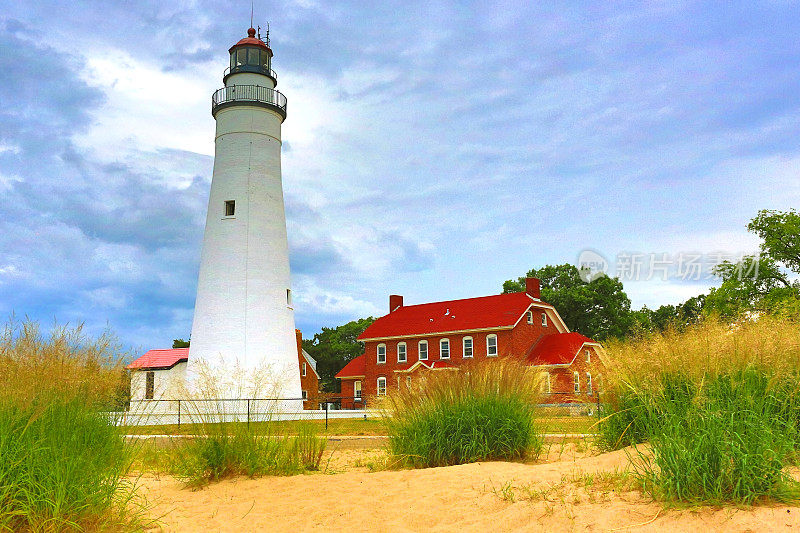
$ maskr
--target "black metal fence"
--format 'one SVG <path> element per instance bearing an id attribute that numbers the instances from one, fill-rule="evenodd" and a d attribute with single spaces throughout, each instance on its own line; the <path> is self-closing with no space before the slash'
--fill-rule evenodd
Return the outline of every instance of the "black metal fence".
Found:
<path id="1" fill-rule="evenodd" d="M 337 396 L 318 398 L 246 398 L 242 399 L 222 398 L 132 400 L 127 412 L 115 413 L 118 425 L 176 425 L 226 421 L 246 423 L 297 420 L 325 420 L 326 430 L 330 418 L 367 418 L 367 400 L 362 397 Z M 317 409 L 305 409 L 304 405 L 309 402 L 316 404 Z"/>

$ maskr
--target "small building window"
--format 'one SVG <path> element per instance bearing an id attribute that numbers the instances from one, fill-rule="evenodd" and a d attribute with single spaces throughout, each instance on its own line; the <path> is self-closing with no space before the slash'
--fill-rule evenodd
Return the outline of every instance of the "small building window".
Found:
<path id="1" fill-rule="evenodd" d="M 450 359 L 450 350 L 449 339 L 440 339 L 440 359 Z"/>
<path id="2" fill-rule="evenodd" d="M 302 377 L 306 377 L 307 375 L 307 363 L 304 361 L 302 364 Z"/>
<path id="3" fill-rule="evenodd" d="M 303 400 L 307 400 L 308 398 L 307 392 L 306 390 L 302 390 L 301 392 L 302 394 L 302 398 Z"/>
<path id="4" fill-rule="evenodd" d="M 407 346 L 405 342 L 400 342 L 397 346 L 397 361 L 400 363 L 407 361 Z"/>
<path id="5" fill-rule="evenodd" d="M 382 364 L 386 362 L 386 345 L 384 344 L 379 344 L 377 347 L 377 362 L 378 364 Z"/>
<path id="6" fill-rule="evenodd" d="M 541 313 L 541 324 L 543 327 L 547 327 L 547 316 L 545 312 Z"/>
<path id="7" fill-rule="evenodd" d="M 287 304 L 290 308 L 292 306 L 293 302 L 292 297 L 292 293 L 291 289 L 287 289 L 286 291 L 287 299 Z"/>
<path id="8" fill-rule="evenodd" d="M 147 371 L 145 376 L 146 380 L 145 389 L 145 399 L 153 399 L 154 395 L 154 371 Z"/>
<path id="9" fill-rule="evenodd" d="M 574 377 L 574 393 L 578 394 L 579 392 L 580 394 L 580 376 L 578 372 L 577 371 L 573 373 Z"/>
<path id="10" fill-rule="evenodd" d="M 586 351 L 585 349 L 585 359 L 586 363 L 590 363 L 591 361 L 591 352 L 588 348 Z"/>
<path id="11" fill-rule="evenodd" d="M 526 317 L 528 325 L 529 324 L 533 324 L 533 312 L 530 310 L 529 309 L 526 313 Z"/>
<path id="12" fill-rule="evenodd" d="M 486 340 L 487 346 L 487 357 L 493 357 L 498 355 L 497 335 L 492 334 L 487 336 Z"/>
<path id="13" fill-rule="evenodd" d="M 224 202 L 224 212 L 226 217 L 231 217 L 235 215 L 235 201 L 233 200 L 229 200 Z"/>
<path id="14" fill-rule="evenodd" d="M 362 383 L 360 380 L 356 380 L 355 382 L 354 380 L 354 400 L 360 400 L 362 395 Z"/>
<path id="15" fill-rule="evenodd" d="M 587 385 L 586 386 L 587 395 L 592 395 L 593 393 L 592 378 L 591 374 L 588 371 L 586 374 Z"/>
<path id="16" fill-rule="evenodd" d="M 380 396 L 385 396 L 387 391 L 386 384 L 386 378 L 384 377 L 379 377 L 377 380 L 377 395 Z"/>
<path id="17" fill-rule="evenodd" d="M 419 350 L 419 360 L 428 360 L 428 342 L 426 341 L 420 341 L 418 346 Z"/>
<path id="18" fill-rule="evenodd" d="M 463 338 L 463 358 L 473 358 L 473 338 L 468 336 Z"/>

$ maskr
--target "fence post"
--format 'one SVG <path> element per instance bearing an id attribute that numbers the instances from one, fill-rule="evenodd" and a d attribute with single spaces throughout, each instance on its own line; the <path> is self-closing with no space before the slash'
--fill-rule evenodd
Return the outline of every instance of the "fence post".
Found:
<path id="1" fill-rule="evenodd" d="M 177 421 L 178 428 L 180 428 L 181 420 L 181 399 L 177 400 L 178 404 Z"/>
<path id="2" fill-rule="evenodd" d="M 249 430 L 250 424 L 250 400 L 248 397 L 247 402 L 247 426 Z"/>
<path id="3" fill-rule="evenodd" d="M 328 430 L 328 407 L 329 403 L 326 399 L 325 404 L 325 424 L 326 434 Z"/>
<path id="4" fill-rule="evenodd" d="M 362 398 L 362 404 L 364 412 L 364 419 L 366 422 L 367 418 L 367 402 L 366 398 Z"/>

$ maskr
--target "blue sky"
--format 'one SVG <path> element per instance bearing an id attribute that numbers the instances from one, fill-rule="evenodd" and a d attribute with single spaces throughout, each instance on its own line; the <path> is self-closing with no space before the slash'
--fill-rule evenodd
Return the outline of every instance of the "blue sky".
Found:
<path id="1" fill-rule="evenodd" d="M 565 6 L 560 2 L 322 2 L 299 0 L 287 2 L 255 1 L 256 21 L 270 21 L 279 88 L 289 98 L 289 116 L 284 125 L 283 172 L 297 321 L 306 336 L 355 318 L 386 313 L 389 293 L 404 294 L 407 304 L 499 293 L 503 281 L 545 264 L 575 263 L 582 250 L 594 249 L 612 262 L 622 254 L 675 259 L 683 254 L 738 254 L 756 251 L 758 242 L 744 228 L 758 210 L 800 207 L 800 2 L 603 2 Z M 0 199 L 0 315 L 26 315 L 43 322 L 84 322 L 92 333 L 110 325 L 124 344 L 138 350 L 169 346 L 172 338 L 189 336 L 213 153 L 210 94 L 221 85 L 228 47 L 246 34 L 250 2 L 4 2 L 0 4 Z M 624 282 L 635 307 L 676 303 L 708 289 L 713 279 L 685 280 L 675 275 Z"/>

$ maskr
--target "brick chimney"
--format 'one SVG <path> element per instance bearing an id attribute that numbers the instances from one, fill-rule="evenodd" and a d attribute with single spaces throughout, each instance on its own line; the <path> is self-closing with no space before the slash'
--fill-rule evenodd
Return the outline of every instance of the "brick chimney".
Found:
<path id="1" fill-rule="evenodd" d="M 389 311 L 390 313 L 395 311 L 403 306 L 403 295 L 389 295 Z"/>
<path id="2" fill-rule="evenodd" d="M 536 299 L 540 299 L 540 280 L 537 278 L 526 278 L 526 293 L 532 297 Z"/>

